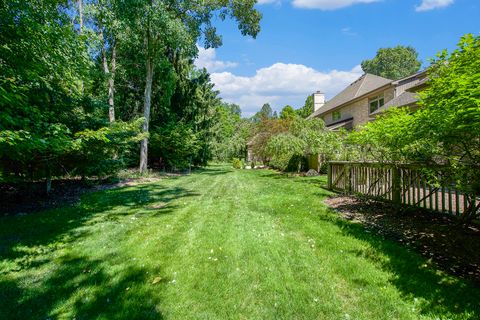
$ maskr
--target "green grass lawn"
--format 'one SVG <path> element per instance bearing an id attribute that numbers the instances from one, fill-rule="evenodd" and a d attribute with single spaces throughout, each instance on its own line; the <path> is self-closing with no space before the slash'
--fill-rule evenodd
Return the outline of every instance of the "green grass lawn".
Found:
<path id="1" fill-rule="evenodd" d="M 480 288 L 436 270 L 426 260 L 398 245 L 367 232 L 360 225 L 342 221 L 321 202 L 330 193 L 321 188 L 325 178 L 291 178 L 268 171 L 235 171 L 226 167 L 215 166 L 188 176 L 166 179 L 146 184 L 86 194 L 79 205 L 24 216 L 0 217 L 0 319 L 294 319 L 480 319 Z"/>

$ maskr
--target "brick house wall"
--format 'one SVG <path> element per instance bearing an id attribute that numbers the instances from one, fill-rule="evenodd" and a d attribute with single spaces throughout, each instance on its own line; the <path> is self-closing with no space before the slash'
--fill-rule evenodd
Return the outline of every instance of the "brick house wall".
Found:
<path id="1" fill-rule="evenodd" d="M 338 121 L 346 120 L 353 117 L 353 127 L 365 124 L 372 120 L 370 116 L 369 107 L 369 98 L 382 94 L 384 95 L 385 103 L 393 99 L 395 95 L 395 88 L 389 88 L 382 91 L 376 92 L 369 95 L 361 100 L 355 101 L 338 109 L 332 111 L 325 114 L 322 118 L 325 122 L 327 126 Z M 333 112 L 335 112 L 338 111 L 342 114 L 340 120 L 333 121 Z"/>

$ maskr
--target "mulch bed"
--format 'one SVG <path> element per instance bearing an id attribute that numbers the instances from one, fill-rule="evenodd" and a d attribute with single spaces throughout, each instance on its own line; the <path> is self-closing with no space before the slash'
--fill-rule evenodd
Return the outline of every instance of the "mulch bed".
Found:
<path id="1" fill-rule="evenodd" d="M 436 264 L 439 268 L 452 275 L 471 280 L 480 286 L 480 225 L 460 225 L 457 219 L 448 216 L 414 208 L 399 212 L 389 203 L 347 196 L 338 196 L 325 200 L 325 203 L 346 219 L 364 225 L 366 228 L 413 249 Z"/>

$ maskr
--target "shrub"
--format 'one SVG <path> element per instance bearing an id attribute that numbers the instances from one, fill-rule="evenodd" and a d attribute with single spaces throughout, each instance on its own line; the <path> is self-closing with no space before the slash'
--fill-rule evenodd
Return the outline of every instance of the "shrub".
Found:
<path id="1" fill-rule="evenodd" d="M 289 133 L 282 133 L 272 137 L 269 141 L 267 145 L 267 150 L 271 157 L 270 164 L 273 167 L 283 171 L 301 171 L 301 164 L 299 159 L 303 158 L 304 148 L 304 142 L 300 139 Z"/>
<path id="2" fill-rule="evenodd" d="M 244 164 L 242 160 L 237 158 L 234 158 L 232 162 L 232 164 L 233 168 L 238 169 L 242 169 L 244 168 Z"/>
<path id="3" fill-rule="evenodd" d="M 160 166 L 175 170 L 188 169 L 194 162 L 195 157 L 198 155 L 202 147 L 201 140 L 192 127 L 188 124 L 172 122 L 162 127 L 156 127 L 151 130 L 150 147 L 150 156 L 153 161 L 159 163 Z"/>

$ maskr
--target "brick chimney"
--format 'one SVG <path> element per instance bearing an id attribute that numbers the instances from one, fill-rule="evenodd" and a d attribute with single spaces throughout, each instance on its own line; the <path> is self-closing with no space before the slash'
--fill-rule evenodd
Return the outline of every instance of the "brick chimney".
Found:
<path id="1" fill-rule="evenodd" d="M 325 105 L 325 96 L 323 92 L 317 91 L 317 92 L 313 94 L 314 110 L 314 112 L 318 110 Z"/>

